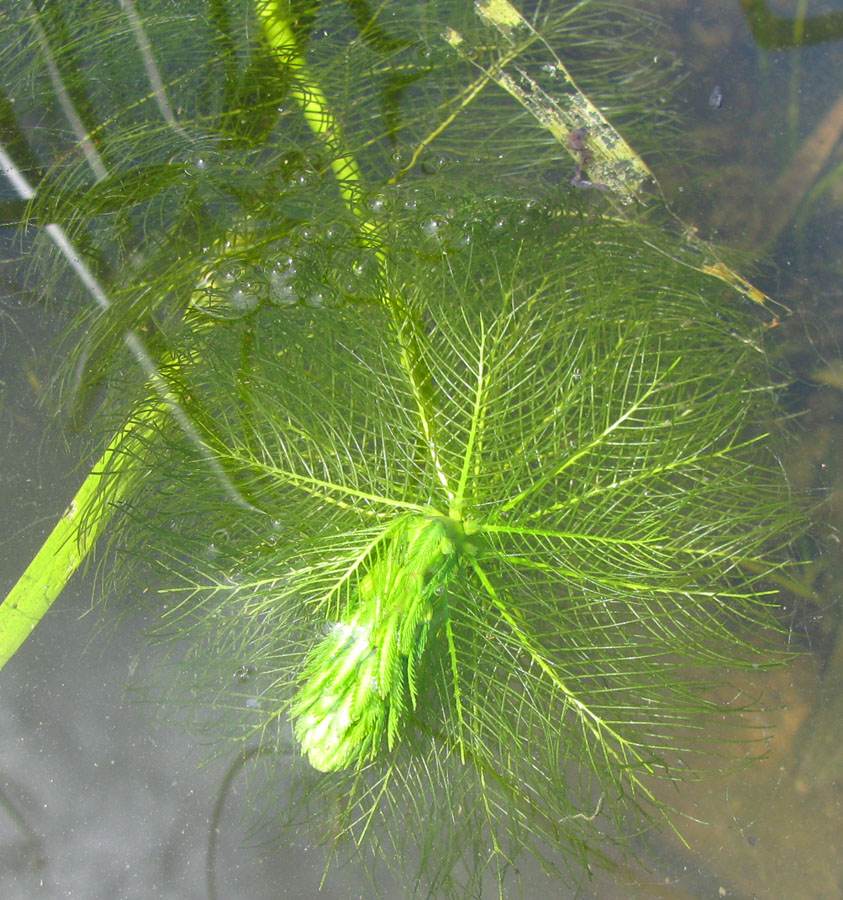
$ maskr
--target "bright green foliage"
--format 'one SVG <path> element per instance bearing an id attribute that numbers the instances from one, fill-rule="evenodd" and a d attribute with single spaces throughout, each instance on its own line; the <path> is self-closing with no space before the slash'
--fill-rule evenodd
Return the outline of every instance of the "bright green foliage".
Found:
<path id="1" fill-rule="evenodd" d="M 260 743 L 267 788 L 248 796 L 258 815 L 313 830 L 332 850 L 393 871 L 409 895 L 471 897 L 489 887 L 510 896 L 522 854 L 532 854 L 553 877 L 577 884 L 612 842 L 624 849 L 662 810 L 651 794 L 654 778 L 690 777 L 724 763 L 710 757 L 711 738 L 742 722 L 706 692 L 732 669 L 774 664 L 785 657 L 768 577 L 782 567 L 795 518 L 776 454 L 776 376 L 763 348 L 764 330 L 745 301 L 699 271 L 707 264 L 655 201 L 639 218 L 606 192 L 573 188 L 574 159 L 489 73 L 559 94 L 551 46 L 633 147 L 652 135 L 669 143 L 658 108 L 649 20 L 598 4 L 538 5 L 531 29 L 496 30 L 478 20 L 470 3 L 295 3 L 287 26 L 260 39 L 260 22 L 284 3 L 198 2 L 144 4 L 142 21 L 166 90 L 156 88 L 131 22 L 116 5 L 49 4 L 16 20 L 31 55 L 1 51 L 18 115 L 43 123 L 31 136 L 4 111 L 4 142 L 36 181 L 41 156 L 48 166 L 22 219 L 31 226 L 59 220 L 106 287 L 112 305 L 93 311 L 82 296 L 73 382 L 83 395 L 106 382 L 107 400 L 94 431 L 103 448 L 113 427 L 140 421 L 109 479 L 129 479 L 109 537 L 108 584 L 131 598 L 156 585 L 157 701 L 184 714 L 226 752 Z M 143 335 L 193 432 L 150 410 L 157 400 L 121 342 L 129 328 Z M 65 283 L 66 265 L 43 238 L 26 250 L 39 287 Z M 52 72 L 58 70 L 84 124 L 82 135 L 69 133 Z M 43 65 L 37 28 L 53 37 L 54 67 Z M 465 38 L 458 51 L 441 36 L 446 25 Z"/>
<path id="2" fill-rule="evenodd" d="M 441 599 L 449 576 L 457 562 L 457 545 L 462 543 L 461 526 L 447 519 L 408 515 L 400 517 L 385 537 L 386 548 L 378 555 L 360 582 L 351 608 L 308 655 L 300 688 L 290 709 L 296 736 L 314 768 L 324 772 L 340 769 L 376 755 L 385 735 L 390 750 L 399 738 L 407 708 L 417 706 L 419 668 L 434 618 L 442 609 Z"/>
<path id="3" fill-rule="evenodd" d="M 197 337 L 190 383 L 209 433 L 219 435 L 221 459 L 258 512 L 227 510 L 224 536 L 209 553 L 193 536 L 202 523 L 166 485 L 184 485 L 197 510 L 212 509 L 218 488 L 174 435 L 135 515 L 167 544 L 167 564 L 188 586 L 168 628 L 199 641 L 185 667 L 193 693 L 204 680 L 218 698 L 220 679 L 243 667 L 255 674 L 216 700 L 212 725 L 281 746 L 289 745 L 288 714 L 302 753 L 332 781 L 303 779 L 293 816 L 312 805 L 318 823 L 360 841 L 360 851 L 459 896 L 453 866 L 467 865 L 471 882 L 491 868 L 505 884 L 512 861 L 527 848 L 572 879 L 605 841 L 622 840 L 628 815 L 653 814 L 649 779 L 724 765 L 705 756 L 726 712 L 704 692 L 731 668 L 771 663 L 779 635 L 760 573 L 773 571 L 790 519 L 788 493 L 759 422 L 776 410 L 763 357 L 749 339 L 745 313 L 705 299 L 707 283 L 642 245 L 639 233 L 625 225 L 533 210 L 513 233 L 498 233 L 494 224 L 519 206 L 498 204 L 486 223 L 475 222 L 470 247 L 438 261 L 408 253 L 397 256 L 388 283 L 417 321 L 433 414 L 423 429 L 417 393 L 385 310 L 297 310 L 265 326 L 249 360 L 249 405 L 242 407 L 229 389 L 241 365 L 229 335 L 216 330 Z M 470 524 L 472 553 L 459 543 L 459 522 Z M 588 820 L 602 796 L 603 816 Z"/>

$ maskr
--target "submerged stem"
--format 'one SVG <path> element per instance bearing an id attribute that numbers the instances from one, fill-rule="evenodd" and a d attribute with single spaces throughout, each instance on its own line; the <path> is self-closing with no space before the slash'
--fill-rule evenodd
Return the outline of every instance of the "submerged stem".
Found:
<path id="1" fill-rule="evenodd" d="M 401 362 L 412 385 L 424 440 L 423 453 L 430 457 L 438 479 L 450 501 L 454 498 L 437 452 L 434 426 L 435 416 L 435 402 L 430 371 L 425 361 L 422 346 L 423 326 L 418 316 L 395 289 L 386 285 L 388 258 L 381 242 L 379 226 L 366 217 L 362 205 L 362 189 L 359 165 L 353 155 L 343 150 L 342 130 L 319 83 L 310 74 L 289 20 L 287 0 L 256 0 L 256 9 L 267 42 L 280 67 L 290 75 L 290 94 L 300 108 L 312 132 L 329 154 L 331 168 L 338 183 L 342 199 L 357 221 L 361 243 L 375 247 L 383 287 L 380 299 L 390 312 L 393 327 L 401 349 Z"/>

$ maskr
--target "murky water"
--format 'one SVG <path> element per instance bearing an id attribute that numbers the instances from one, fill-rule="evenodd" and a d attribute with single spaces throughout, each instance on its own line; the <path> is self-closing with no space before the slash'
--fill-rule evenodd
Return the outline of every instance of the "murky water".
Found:
<path id="1" fill-rule="evenodd" d="M 637 868 L 616 887 L 599 882 L 594 897 L 737 898 L 838 898 L 843 896 L 843 756 L 841 752 L 841 687 L 843 675 L 840 605 L 843 577 L 841 489 L 843 485 L 843 381 L 839 378 L 843 328 L 840 272 L 843 129 L 839 88 L 843 62 L 843 38 L 799 49 L 768 51 L 757 48 L 739 3 L 658 3 L 675 24 L 678 50 L 691 69 L 681 97 L 692 121 L 688 144 L 701 155 L 683 170 L 663 177 L 683 219 L 707 234 L 765 260 L 757 280 L 775 297 L 794 309 L 776 336 L 796 375 L 788 395 L 797 438 L 784 460 L 795 488 L 828 498 L 804 551 L 816 564 L 804 575 L 815 596 L 787 600 L 794 612 L 793 644 L 806 652 L 792 666 L 737 685 L 749 697 L 764 697 L 755 722 L 763 736 L 764 760 L 731 777 L 681 787 L 674 799 L 683 816 L 677 822 L 687 847 L 675 836 L 663 832 L 653 837 L 654 861 L 646 874 Z M 829 12 L 833 5 L 805 4 L 808 16 Z M 776 12 L 791 16 L 794 7 L 777 5 Z M 716 85 L 722 102 L 708 102 Z"/>
<path id="2" fill-rule="evenodd" d="M 843 243 L 843 143 L 839 131 L 825 159 L 809 139 L 834 133 L 843 53 L 840 40 L 798 50 L 758 51 L 737 3 L 684 4 L 657 4 L 675 28 L 676 47 L 690 71 L 679 98 L 689 165 L 659 174 L 679 215 L 702 232 L 746 251 L 748 258 L 772 254 L 757 280 L 795 313 L 779 327 L 781 345 L 798 377 L 788 396 L 798 438 L 784 461 L 798 489 L 831 495 L 806 546 L 822 566 L 809 583 L 816 596 L 793 601 L 794 645 L 806 651 L 793 665 L 739 683 L 748 698 L 765 698 L 754 724 L 766 759 L 732 776 L 669 789 L 685 844 L 665 831 L 650 835 L 649 869 L 623 867 L 617 882 L 601 874 L 583 892 L 595 898 L 768 898 L 772 900 L 832 900 L 843 897 L 843 760 L 840 735 L 843 658 L 839 634 L 843 529 L 843 388 L 840 248 Z M 3 673 L 0 694 L 0 782 L 11 808 L 0 808 L 0 892 L 4 898 L 205 898 L 210 811 L 228 759 L 196 769 L 208 755 L 189 735 L 148 721 L 150 713 L 125 693 L 144 651 L 138 619 L 120 620 L 121 599 L 105 612 L 91 609 L 92 577 L 77 579 Z M 0 535 L 3 589 L 10 586 L 81 479 L 72 442 L 66 448 L 41 383 L 51 366 L 44 354 L 61 321 L 57 313 L 22 308 L 0 302 L 0 444 L 3 460 Z M 322 876 L 322 857 L 302 845 L 273 850 L 253 846 L 240 820 L 235 788 L 220 824 L 217 891 L 220 898 L 313 897 Z M 323 897 L 370 896 L 369 890 L 347 869 L 327 880 Z M 525 897 L 557 896 L 542 874 L 523 870 Z M 812 165 L 819 169 L 806 183 L 802 178 Z"/>

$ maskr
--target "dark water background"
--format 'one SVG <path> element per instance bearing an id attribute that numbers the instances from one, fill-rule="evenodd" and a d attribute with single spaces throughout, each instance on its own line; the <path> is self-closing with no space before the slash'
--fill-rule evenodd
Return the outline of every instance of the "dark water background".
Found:
<path id="1" fill-rule="evenodd" d="M 738 0 L 663 0 L 652 4 L 668 22 L 674 47 L 688 71 L 677 100 L 682 126 L 679 164 L 658 175 L 676 211 L 702 234 L 766 260 L 754 279 L 794 312 L 772 335 L 795 373 L 787 402 L 797 436 L 784 462 L 797 489 L 828 497 L 806 549 L 819 563 L 808 580 L 813 598 L 785 598 L 793 612 L 793 641 L 806 652 L 794 665 L 742 686 L 748 695 L 762 689 L 768 709 L 756 722 L 770 735 L 768 759 L 735 776 L 683 788 L 669 798 L 680 809 L 679 825 L 689 847 L 666 833 L 653 836 L 649 869 L 624 868 L 617 883 L 599 874 L 584 895 L 596 898 L 768 898 L 772 900 L 843 899 L 843 756 L 842 752 L 843 641 L 837 640 L 843 557 L 843 365 L 839 349 L 843 343 L 843 123 L 815 176 L 809 142 L 823 127 L 833 136 L 843 85 L 843 39 L 798 49 L 762 50 L 756 45 Z M 174 728 L 155 725 L 125 691 L 144 649 L 137 621 L 112 624 L 91 606 L 94 571 L 75 578 L 34 634 L 4 670 L 0 687 L 0 785 L 12 807 L 0 807 L 0 898 L 14 900 L 32 897 L 85 899 L 207 898 L 204 872 L 210 813 L 227 761 L 196 769 L 208 752 Z M 37 310 L 0 297 L 0 588 L 9 589 L 84 476 L 72 440 L 58 428 L 42 385 L 51 365 L 47 349 L 64 324 Z M 220 825 L 218 896 L 229 898 L 314 897 L 322 875 L 323 855 L 296 843 L 278 850 L 248 846 L 235 789 Z M 367 897 L 371 892 L 349 869 L 329 878 L 322 897 Z M 522 870 L 525 897 L 564 897 L 527 863 Z M 843 9 L 843 3 L 804 3 L 808 16 Z M 795 4 L 780 3 L 775 12 L 791 17 Z M 17 251 L 6 239 L 5 258 Z"/>

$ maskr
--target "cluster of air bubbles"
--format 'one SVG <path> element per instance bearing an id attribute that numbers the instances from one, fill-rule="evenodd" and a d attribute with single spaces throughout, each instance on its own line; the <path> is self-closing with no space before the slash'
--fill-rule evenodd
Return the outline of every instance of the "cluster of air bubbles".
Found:
<path id="1" fill-rule="evenodd" d="M 379 296 L 379 265 L 374 255 L 370 252 L 351 255 L 346 266 L 340 266 L 340 287 L 343 294 L 352 300 L 360 301 L 373 300 Z"/>
<path id="2" fill-rule="evenodd" d="M 417 255 L 430 258 L 464 252 L 482 235 L 495 240 L 522 240 L 528 232 L 546 225 L 553 216 L 553 206 L 532 196 L 523 196 L 518 188 L 513 188 L 513 196 L 487 194 L 463 190 L 449 190 L 438 178 L 401 184 L 391 201 L 392 213 L 389 217 L 391 246 L 404 248 Z"/>
<path id="3" fill-rule="evenodd" d="M 269 302 L 277 306 L 290 306 L 298 304 L 298 295 L 296 289 L 296 281 L 297 271 L 294 258 L 288 255 L 281 256 L 269 262 L 265 269 L 267 276 L 269 290 L 268 295 Z"/>
<path id="4" fill-rule="evenodd" d="M 513 186 L 512 194 L 450 188 L 440 178 L 430 177 L 389 184 L 357 199 L 354 216 L 339 210 L 329 222 L 314 215 L 312 191 L 301 191 L 302 198 L 310 194 L 309 207 L 285 203 L 283 235 L 274 239 L 260 236 L 260 219 L 256 216 L 245 233 L 225 245 L 214 262 L 212 247 L 204 251 L 211 259 L 193 295 L 193 307 L 215 318 L 236 319 L 248 316 L 265 307 L 277 311 L 290 308 L 333 309 L 348 303 L 374 303 L 382 295 L 382 265 L 377 245 L 431 259 L 463 252 L 479 241 L 522 240 L 535 227 L 541 228 L 553 218 L 553 206 L 532 196 L 523 196 L 523 187 Z M 300 154 L 290 154 L 279 164 L 283 180 L 302 186 L 311 178 L 321 178 L 317 161 Z M 421 163 L 434 173 L 454 164 L 452 159 L 430 152 Z M 404 156 L 396 151 L 396 164 L 402 163 Z M 361 221 L 370 226 L 368 231 L 361 230 Z M 291 218 L 299 222 L 290 228 Z"/>
<path id="5" fill-rule="evenodd" d="M 463 218 L 457 218 L 452 209 L 430 213 L 421 220 L 419 227 L 422 236 L 427 244 L 427 248 L 442 253 L 451 253 L 458 252 L 469 246 L 472 236 L 472 222 Z"/>
<path id="6" fill-rule="evenodd" d="M 234 319 L 248 316 L 263 306 L 277 309 L 298 307 L 334 309 L 350 302 L 375 302 L 380 294 L 380 266 L 375 249 L 361 244 L 354 228 L 344 221 L 340 220 L 322 226 L 303 223 L 280 240 L 249 246 L 238 253 L 230 253 L 208 269 L 193 297 L 193 307 L 215 318 Z"/>
<path id="7" fill-rule="evenodd" d="M 422 193 L 420 188 L 414 187 L 405 191 L 402 198 L 401 207 L 403 210 L 412 212 L 418 209 L 420 203 L 423 199 Z"/>
<path id="8" fill-rule="evenodd" d="M 454 60 L 460 60 L 459 54 L 451 44 L 445 41 L 438 41 L 433 44 L 427 45 L 421 45 L 416 52 L 417 62 L 420 64 L 427 64 L 432 68 L 439 67 L 447 61 Z"/>
<path id="9" fill-rule="evenodd" d="M 255 666 L 246 663 L 238 666 L 234 669 L 233 676 L 234 682 L 240 685 L 245 685 L 254 681 L 257 671 Z M 255 697 L 247 697 L 245 701 L 245 707 L 248 709 L 260 709 L 262 705 L 259 699 Z M 251 691 L 256 690 L 255 686 L 250 686 Z"/>
<path id="10" fill-rule="evenodd" d="M 216 269 L 206 274 L 194 295 L 193 306 L 213 318 L 228 319 L 240 318 L 254 312 L 266 297 L 266 283 L 262 273 L 252 266 L 227 258 Z"/>
<path id="11" fill-rule="evenodd" d="M 487 202 L 487 211 L 486 220 L 494 233 L 517 237 L 546 217 L 549 211 L 545 206 L 532 197 L 515 201 L 492 196 Z"/>
<path id="12" fill-rule="evenodd" d="M 303 306 L 310 308 L 334 308 L 343 305 L 343 297 L 333 282 L 328 255 L 318 250 L 325 248 L 299 246 L 286 244 L 277 255 L 271 252 L 267 254 L 264 271 L 268 284 L 268 302 L 277 307 Z"/>
<path id="13" fill-rule="evenodd" d="M 403 173 L 414 171 L 426 176 L 439 176 L 451 173 L 458 168 L 458 158 L 451 154 L 441 150 L 428 150 L 417 159 L 414 151 L 410 147 L 396 146 L 390 156 L 390 162 L 394 171 Z"/>

